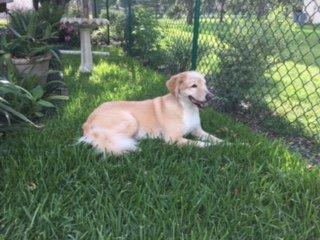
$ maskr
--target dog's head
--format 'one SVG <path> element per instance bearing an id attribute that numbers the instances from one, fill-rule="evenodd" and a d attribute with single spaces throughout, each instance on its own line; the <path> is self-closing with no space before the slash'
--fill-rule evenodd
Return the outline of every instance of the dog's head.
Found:
<path id="1" fill-rule="evenodd" d="M 174 95 L 178 100 L 187 101 L 193 104 L 200 108 L 202 108 L 213 98 L 213 94 L 209 92 L 209 91 L 206 85 L 206 81 L 203 75 L 197 72 L 193 71 L 186 71 L 188 72 L 183 72 L 173 76 L 166 83 L 167 87 L 173 96 Z"/>

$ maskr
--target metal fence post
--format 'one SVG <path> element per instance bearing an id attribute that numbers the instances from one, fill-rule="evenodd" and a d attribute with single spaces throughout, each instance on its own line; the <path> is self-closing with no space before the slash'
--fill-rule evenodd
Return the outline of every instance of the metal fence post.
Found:
<path id="1" fill-rule="evenodd" d="M 127 14 L 127 26 L 126 43 L 126 49 L 129 55 L 133 54 L 132 53 L 132 46 L 133 42 L 132 35 L 132 11 L 131 0 L 127 0 L 128 13 Z"/>
<path id="2" fill-rule="evenodd" d="M 110 22 L 109 15 L 109 0 L 106 0 L 106 17 Z M 109 46 L 110 42 L 110 24 L 108 24 L 107 27 L 107 43 Z"/>
<path id="3" fill-rule="evenodd" d="M 97 14 L 98 16 L 97 11 L 97 5 L 96 0 L 93 1 L 94 13 L 94 18 L 97 18 L 98 17 Z"/>
<path id="4" fill-rule="evenodd" d="M 194 22 L 193 31 L 192 50 L 192 62 L 191 66 L 192 70 L 196 70 L 197 66 L 198 49 L 199 45 L 198 39 L 199 39 L 200 18 L 200 14 L 201 0 L 195 0 L 194 13 Z"/>

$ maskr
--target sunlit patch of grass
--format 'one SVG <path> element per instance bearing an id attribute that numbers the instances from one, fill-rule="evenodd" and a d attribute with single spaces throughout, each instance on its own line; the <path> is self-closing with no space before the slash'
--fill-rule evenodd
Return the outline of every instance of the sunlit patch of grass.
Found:
<path id="1" fill-rule="evenodd" d="M 292 61 L 287 61 L 283 63 L 275 65 L 266 75 L 272 81 L 272 85 L 268 89 L 268 93 L 265 98 L 271 109 L 275 109 L 278 114 L 287 118 L 291 122 L 298 122 L 304 126 L 305 134 L 310 135 L 320 133 L 319 121 L 320 103 L 319 104 L 320 91 L 319 68 L 314 66 L 307 66 L 301 63 L 296 63 Z"/>
<path id="2" fill-rule="evenodd" d="M 79 56 L 64 56 L 65 75 L 70 94 L 70 101 L 57 115 L 47 120 L 43 130 L 28 128 L 10 133 L 0 147 L 1 179 L 0 203 L 1 207 L 0 230 L 0 238 L 11 239 L 192 239 L 320 239 L 320 233 L 320 174 L 319 168 L 308 169 L 306 163 L 297 156 L 291 153 L 279 142 L 270 142 L 265 137 L 252 133 L 249 128 L 233 120 L 210 109 L 201 112 L 204 129 L 234 144 L 227 146 L 214 146 L 203 149 L 188 147 L 181 148 L 166 144 L 159 140 L 145 140 L 140 143 L 142 151 L 125 155 L 121 157 L 107 156 L 103 158 L 97 154 L 88 146 L 73 144 L 81 135 L 81 126 L 92 110 L 105 101 L 117 100 L 138 100 L 161 95 L 167 92 L 165 85 L 166 77 L 146 68 L 117 50 L 110 49 L 110 57 L 95 60 L 95 68 L 91 75 L 78 73 Z M 248 147 L 242 143 L 250 143 Z"/>
<path id="3" fill-rule="evenodd" d="M 3 19 L 0 19 L 0 29 L 6 28 L 8 23 L 7 24 L 7 20 Z"/>

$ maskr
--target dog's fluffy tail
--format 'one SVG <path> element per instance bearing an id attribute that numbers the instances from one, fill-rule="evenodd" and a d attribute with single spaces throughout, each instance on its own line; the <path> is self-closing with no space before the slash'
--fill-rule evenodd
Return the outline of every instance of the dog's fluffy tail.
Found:
<path id="1" fill-rule="evenodd" d="M 78 143 L 85 143 L 90 144 L 94 147 L 100 152 L 104 153 L 108 153 L 116 155 L 120 155 L 124 153 L 129 151 L 133 151 L 137 150 L 137 141 L 134 139 L 124 135 L 120 133 L 113 133 L 110 131 L 98 127 L 94 127 L 89 129 L 88 128 L 84 129 L 84 136 L 79 139 Z"/>

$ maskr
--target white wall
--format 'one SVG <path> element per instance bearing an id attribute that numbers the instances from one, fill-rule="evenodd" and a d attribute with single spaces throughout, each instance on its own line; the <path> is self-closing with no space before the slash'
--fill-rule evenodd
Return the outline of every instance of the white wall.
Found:
<path id="1" fill-rule="evenodd" d="M 304 11 L 308 14 L 310 18 L 310 22 L 313 24 L 320 24 L 320 0 L 304 0 L 304 5 L 305 7 Z"/>
<path id="2" fill-rule="evenodd" d="M 33 9 L 33 7 L 32 0 L 15 0 L 11 3 L 8 3 L 7 5 L 7 9 L 10 10 L 28 10 Z"/>

